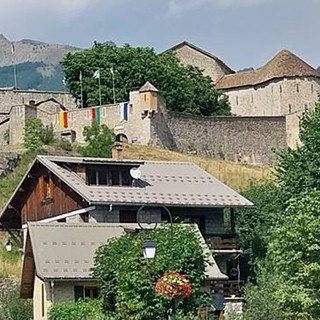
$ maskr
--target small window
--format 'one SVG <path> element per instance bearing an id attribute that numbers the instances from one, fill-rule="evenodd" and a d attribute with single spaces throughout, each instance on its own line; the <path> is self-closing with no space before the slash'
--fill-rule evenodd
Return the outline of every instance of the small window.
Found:
<path id="1" fill-rule="evenodd" d="M 280 93 L 282 93 L 282 86 L 280 84 L 279 89 Z"/>
<path id="2" fill-rule="evenodd" d="M 119 186 L 120 184 L 120 172 L 117 170 L 112 170 L 111 173 L 111 181 L 112 179 L 111 184 L 113 186 Z"/>
<path id="3" fill-rule="evenodd" d="M 123 210 L 119 212 L 120 218 L 120 223 L 136 223 L 137 221 L 137 212 L 135 211 L 125 210 L 127 211 Z"/>
<path id="4" fill-rule="evenodd" d="M 97 287 L 89 286 L 88 287 L 84 286 L 75 286 L 74 289 L 74 293 L 75 301 L 77 301 L 80 299 L 88 298 L 93 299 L 94 299 L 98 298 L 99 294 L 98 288 Z"/>
<path id="5" fill-rule="evenodd" d="M 239 101 L 238 96 L 236 96 L 236 105 L 238 105 Z"/>
<path id="6" fill-rule="evenodd" d="M 144 101 L 148 100 L 147 99 L 147 95 L 145 93 L 144 95 Z"/>
<path id="7" fill-rule="evenodd" d="M 314 91 L 314 87 L 312 83 L 311 85 L 311 93 L 315 92 Z"/>
<path id="8" fill-rule="evenodd" d="M 290 114 L 292 111 L 292 109 L 291 104 L 289 104 L 288 111 Z"/>
<path id="9" fill-rule="evenodd" d="M 299 85 L 297 83 L 296 87 L 296 91 L 299 92 Z"/>
<path id="10" fill-rule="evenodd" d="M 97 183 L 97 177 L 96 170 L 93 168 L 88 168 L 87 171 L 87 184 L 90 185 L 96 185 Z"/>
<path id="11" fill-rule="evenodd" d="M 51 199 L 53 195 L 52 196 L 51 187 L 51 180 L 49 175 L 44 175 L 43 178 L 43 198 L 44 200 L 49 199 Z"/>

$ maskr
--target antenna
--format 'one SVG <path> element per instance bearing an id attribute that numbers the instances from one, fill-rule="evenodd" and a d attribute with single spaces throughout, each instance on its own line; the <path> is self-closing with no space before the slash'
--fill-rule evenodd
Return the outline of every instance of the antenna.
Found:
<path id="1" fill-rule="evenodd" d="M 130 169 L 130 173 L 131 177 L 135 180 L 139 179 L 141 177 L 141 173 L 140 168 L 136 167 Z"/>

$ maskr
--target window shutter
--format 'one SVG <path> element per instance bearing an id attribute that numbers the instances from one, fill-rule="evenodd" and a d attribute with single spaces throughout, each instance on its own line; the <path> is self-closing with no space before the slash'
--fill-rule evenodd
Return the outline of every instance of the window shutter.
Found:
<path id="1" fill-rule="evenodd" d="M 75 301 L 79 301 L 77 300 L 84 298 L 84 287 L 82 286 L 74 286 L 74 291 Z"/>

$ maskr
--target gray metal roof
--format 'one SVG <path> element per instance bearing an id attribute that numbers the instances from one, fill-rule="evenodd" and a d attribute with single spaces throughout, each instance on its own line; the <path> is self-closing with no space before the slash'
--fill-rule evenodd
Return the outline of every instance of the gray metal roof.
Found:
<path id="1" fill-rule="evenodd" d="M 44 280 L 57 279 L 55 280 L 79 279 L 88 280 L 92 278 L 92 272 L 90 271 L 94 263 L 94 256 L 97 249 L 108 242 L 112 238 L 121 236 L 125 231 L 126 228 L 131 229 L 135 229 L 139 228 L 138 224 L 96 223 L 47 223 L 29 222 L 28 226 L 37 276 Z M 220 271 L 212 255 L 209 253 L 206 268 L 206 277 L 210 280 L 226 279 L 229 278 Z M 206 255 L 208 254 L 209 250 L 197 226 L 194 226 L 198 236 L 201 245 Z"/>
<path id="2" fill-rule="evenodd" d="M 148 161 L 142 162 L 130 160 L 124 160 L 116 163 L 123 164 L 139 165 L 142 175 L 137 183 L 138 187 L 100 186 L 90 186 L 86 185 L 85 181 L 75 173 L 61 166 L 62 162 L 85 163 L 91 163 L 92 158 L 45 156 L 37 156 L 37 159 L 51 171 L 86 200 L 90 204 L 108 204 L 139 205 L 143 204 L 154 205 L 179 206 L 216 207 L 249 207 L 254 205 L 238 193 L 215 178 L 193 163 L 183 162 Z M 105 159 L 99 159 L 100 164 L 106 164 L 115 163 L 115 160 Z"/>

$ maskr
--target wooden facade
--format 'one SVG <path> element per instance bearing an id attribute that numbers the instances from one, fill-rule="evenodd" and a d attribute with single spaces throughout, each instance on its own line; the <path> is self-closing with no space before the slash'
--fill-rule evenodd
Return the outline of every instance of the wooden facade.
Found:
<path id="1" fill-rule="evenodd" d="M 52 217 L 78 209 L 79 209 L 86 205 L 78 195 L 61 181 L 55 177 L 52 173 L 48 172 L 42 167 L 39 171 L 37 177 L 35 177 L 36 183 L 22 203 L 21 208 L 21 221 L 23 225 L 28 221 L 36 221 Z"/>

